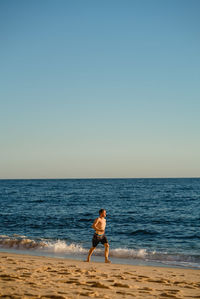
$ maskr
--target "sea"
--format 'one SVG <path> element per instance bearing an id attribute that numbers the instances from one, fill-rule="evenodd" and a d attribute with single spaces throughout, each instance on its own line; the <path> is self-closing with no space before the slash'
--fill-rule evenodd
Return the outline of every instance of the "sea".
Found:
<path id="1" fill-rule="evenodd" d="M 92 226 L 93 222 L 98 216 L 98 211 L 103 208 L 107 210 L 107 218 L 106 235 L 110 245 L 110 258 L 113 263 L 140 265 L 150 265 L 168 267 L 180 267 L 196 269 L 200 269 L 200 178 L 168 178 L 158 179 L 143 178 L 141 179 L 64 179 L 0 180 L 0 251 L 60 258 L 73 258 L 81 261 L 86 259 L 88 251 L 92 244 L 93 231 Z M 91 261 L 104 262 L 104 246 L 99 244 L 92 257 Z"/>

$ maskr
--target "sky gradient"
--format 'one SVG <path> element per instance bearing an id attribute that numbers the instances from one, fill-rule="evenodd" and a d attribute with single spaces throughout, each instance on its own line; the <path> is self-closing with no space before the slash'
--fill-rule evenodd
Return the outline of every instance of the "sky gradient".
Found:
<path id="1" fill-rule="evenodd" d="M 200 177 L 200 20 L 199 16 L 200 0 L 154 0 L 96 1 L 92 0 L 66 1 L 45 0 L 41 1 L 1 0 L 0 5 L 0 137 L 0 178 L 56 178 L 151 177 Z"/>

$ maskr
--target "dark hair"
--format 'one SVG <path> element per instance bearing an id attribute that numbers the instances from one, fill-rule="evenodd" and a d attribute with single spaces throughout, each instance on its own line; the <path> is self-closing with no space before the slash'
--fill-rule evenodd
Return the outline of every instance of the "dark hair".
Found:
<path id="1" fill-rule="evenodd" d="M 104 209 L 100 209 L 99 211 L 99 215 L 101 215 L 102 212 L 106 210 Z"/>

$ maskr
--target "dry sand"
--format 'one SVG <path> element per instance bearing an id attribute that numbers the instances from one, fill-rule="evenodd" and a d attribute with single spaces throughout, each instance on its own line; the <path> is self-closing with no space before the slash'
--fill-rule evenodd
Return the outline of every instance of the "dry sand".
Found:
<path id="1" fill-rule="evenodd" d="M 6 253 L 0 253 L 0 298 L 52 298 L 56 299 L 69 298 L 162 298 L 200 298 L 200 271 L 196 270 L 172 268 L 111 264 L 99 263 L 95 262 L 87 263 L 82 261 L 44 257 L 31 256 Z"/>

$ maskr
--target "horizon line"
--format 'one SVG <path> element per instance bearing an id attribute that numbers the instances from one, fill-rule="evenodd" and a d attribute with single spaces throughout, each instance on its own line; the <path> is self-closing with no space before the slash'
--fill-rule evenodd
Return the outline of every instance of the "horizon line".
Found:
<path id="1" fill-rule="evenodd" d="M 193 176 L 195 177 L 190 177 L 185 176 L 181 177 L 80 177 L 62 178 L 26 178 L 0 178 L 0 180 L 90 180 L 95 179 L 93 180 L 114 179 L 200 179 L 200 175 L 199 177 Z"/>

